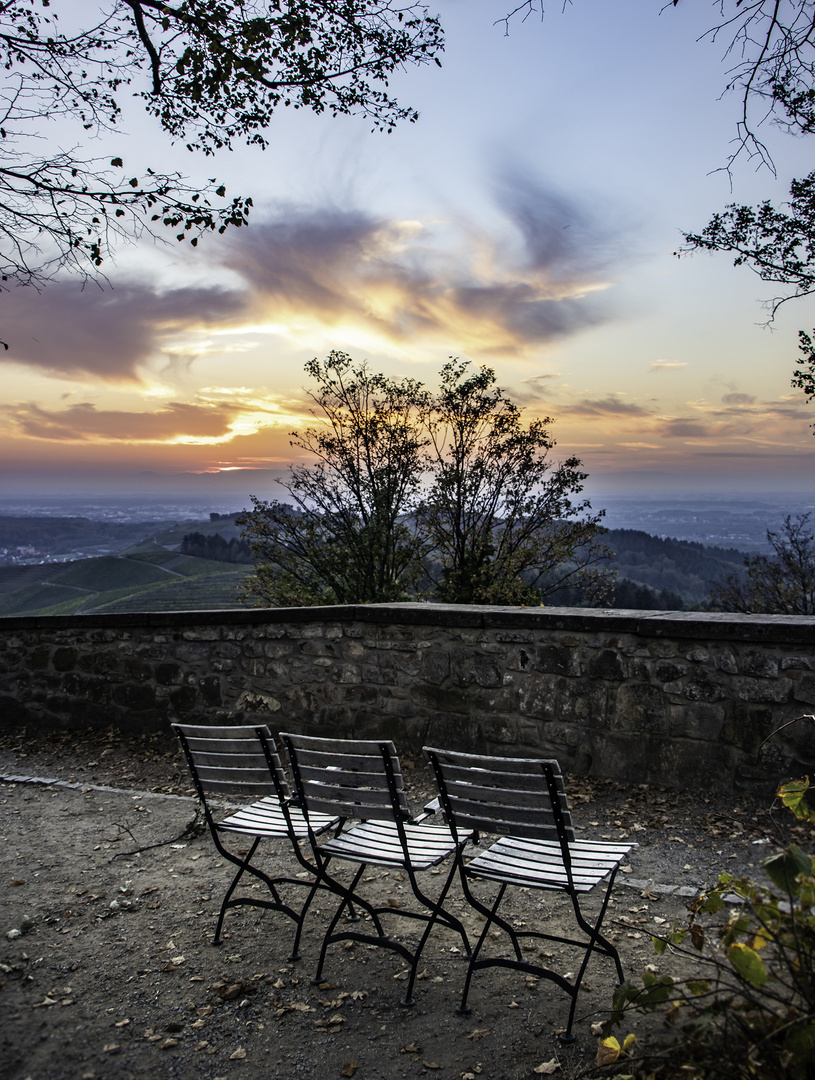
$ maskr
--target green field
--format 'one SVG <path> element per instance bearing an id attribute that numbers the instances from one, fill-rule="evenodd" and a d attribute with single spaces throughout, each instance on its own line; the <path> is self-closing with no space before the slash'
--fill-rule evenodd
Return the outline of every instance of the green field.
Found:
<path id="1" fill-rule="evenodd" d="M 0 576 L 0 616 L 43 616 L 56 614 L 223 609 L 240 607 L 236 590 L 252 568 L 182 555 L 175 551 L 142 550 L 121 556 L 106 556 L 63 563 L 48 563 L 31 566 L 3 567 Z M 149 547 L 149 542 L 137 547 Z"/>

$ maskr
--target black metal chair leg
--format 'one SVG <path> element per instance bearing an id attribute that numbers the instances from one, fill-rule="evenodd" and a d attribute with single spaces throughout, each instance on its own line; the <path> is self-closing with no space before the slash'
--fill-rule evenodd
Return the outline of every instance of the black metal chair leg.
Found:
<path id="1" fill-rule="evenodd" d="M 239 868 L 223 899 L 216 926 L 215 934 L 213 940 L 213 945 L 219 945 L 221 942 L 221 931 L 223 924 L 225 913 L 229 906 L 229 901 L 239 881 L 250 862 L 260 841 L 260 837 L 256 837 L 245 859 L 239 864 Z M 226 853 L 229 858 L 234 862 L 239 862 L 233 857 Z"/>

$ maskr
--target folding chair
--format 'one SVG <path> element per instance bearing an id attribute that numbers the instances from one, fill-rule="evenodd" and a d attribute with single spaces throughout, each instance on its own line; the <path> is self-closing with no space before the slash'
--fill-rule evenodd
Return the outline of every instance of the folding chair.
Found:
<path id="1" fill-rule="evenodd" d="M 341 900 L 324 936 L 314 982 L 319 984 L 329 945 L 346 939 L 390 949 L 400 955 L 410 965 L 403 1004 L 413 1005 L 412 993 L 420 956 L 432 929 L 437 922 L 458 932 L 469 956 L 470 945 L 462 923 L 442 906 L 456 872 L 455 859 L 435 901 L 426 896 L 418 884 L 417 873 L 437 866 L 465 843 L 469 834 L 461 832 L 456 840 L 446 826 L 427 824 L 410 816 L 399 762 L 393 743 L 386 741 L 361 741 L 317 738 L 284 733 L 279 735 L 288 752 L 298 802 L 309 825 L 323 812 L 361 821 L 318 846 L 315 832 L 310 832 L 314 860 L 318 867 L 320 884 L 330 888 Z M 422 910 L 375 906 L 356 891 L 365 869 L 371 865 L 403 868 Z M 423 921 L 426 925 L 415 949 L 386 935 L 380 918 L 392 915 Z M 375 933 L 337 926 L 347 907 L 353 920 L 355 908 L 369 915 Z M 329 873 L 329 864 L 334 858 L 360 864 L 348 886 Z"/>
<path id="2" fill-rule="evenodd" d="M 290 805 L 291 794 L 281 761 L 268 728 L 261 726 L 212 727 L 173 723 L 173 727 L 181 743 L 216 848 L 223 857 L 239 868 L 226 892 L 218 916 L 213 944 L 219 944 L 226 909 L 248 905 L 279 911 L 295 921 L 296 929 L 290 960 L 299 959 L 299 944 L 304 921 L 319 884 L 316 867 L 301 853 L 300 842 L 310 836 L 317 836 L 341 824 L 339 817 L 316 813 L 307 824 L 301 811 Z M 261 839 L 289 839 L 300 863 L 314 875 L 311 881 L 281 876 L 273 878 L 251 863 Z M 231 802 L 258 799 L 222 820 L 215 818 L 208 796 L 224 796 Z M 232 896 L 245 872 L 266 885 L 272 899 L 252 896 Z M 306 886 L 310 891 L 299 910 L 284 903 L 278 891 L 280 885 Z M 248 852 L 235 854 L 223 844 L 223 834 L 238 834 L 253 838 Z"/>
<path id="3" fill-rule="evenodd" d="M 498 834 L 498 839 L 465 863 L 459 847 L 458 864 L 463 892 L 468 903 L 485 918 L 483 929 L 470 957 L 459 1012 L 469 1013 L 467 1002 L 473 972 L 490 967 L 507 967 L 552 980 L 571 997 L 571 1008 L 562 1041 L 573 1042 L 572 1028 L 579 989 L 592 952 L 612 958 L 620 982 L 624 977 L 616 948 L 600 932 L 616 872 L 628 852 L 638 845 L 576 839 L 561 772 L 557 761 L 492 757 L 424 748 L 436 776 L 443 814 L 456 839 L 464 829 L 473 831 L 476 843 L 480 832 Z M 566 893 L 571 899 L 577 924 L 586 937 L 578 940 L 537 930 L 519 931 L 497 913 L 509 885 Z M 551 969 L 523 958 L 521 941 L 524 937 L 558 942 L 585 950 L 573 982 Z M 513 960 L 498 956 L 481 958 L 481 951 L 493 924 L 508 934 L 514 951 Z M 607 879 L 607 887 L 598 913 L 591 923 L 581 910 L 579 897 Z M 469 884 L 475 878 L 495 881 L 500 886 L 491 907 L 475 898 Z"/>

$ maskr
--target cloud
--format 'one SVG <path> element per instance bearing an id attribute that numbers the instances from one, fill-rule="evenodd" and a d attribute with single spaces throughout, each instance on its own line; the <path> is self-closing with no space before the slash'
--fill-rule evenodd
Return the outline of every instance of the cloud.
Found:
<path id="1" fill-rule="evenodd" d="M 138 382 L 145 365 L 164 352 L 170 366 L 187 367 L 200 355 L 194 341 L 179 345 L 178 337 L 249 326 L 356 328 L 397 344 L 424 337 L 456 350 L 519 355 L 610 319 L 610 306 L 601 294 L 609 282 L 609 269 L 620 254 L 619 244 L 573 201 L 545 187 L 518 178 L 505 180 L 496 192 L 504 223 L 489 229 L 465 218 L 427 225 L 384 218 L 362 209 L 283 207 L 274 216 L 202 244 L 190 266 L 200 274 L 211 274 L 212 285 L 159 286 L 147 281 L 121 280 L 101 288 L 65 280 L 51 283 L 41 292 L 18 288 L 4 296 L 2 336 L 12 347 L 3 359 L 74 378 Z"/>
<path id="2" fill-rule="evenodd" d="M 655 373 L 663 371 L 677 370 L 688 366 L 687 362 L 665 360 L 661 359 L 653 362 L 649 365 L 649 371 Z"/>
<path id="3" fill-rule="evenodd" d="M 591 400 L 585 398 L 578 402 L 559 406 L 558 411 L 560 415 L 567 415 L 587 417 L 616 416 L 648 417 L 652 415 L 648 409 L 631 402 L 626 402 L 613 395 L 609 395 L 602 399 Z"/>
<path id="4" fill-rule="evenodd" d="M 734 392 L 724 395 L 721 400 L 724 404 L 733 405 L 753 405 L 757 400 L 755 396 L 743 393 Z"/>
<path id="5" fill-rule="evenodd" d="M 722 435 L 721 427 L 708 425 L 699 420 L 691 418 L 669 418 L 662 421 L 658 426 L 658 433 L 666 438 L 710 438 Z"/>
<path id="6" fill-rule="evenodd" d="M 107 381 L 138 382 L 138 367 L 157 351 L 167 335 L 191 329 L 203 329 L 236 319 L 245 309 L 245 296 L 223 287 L 182 287 L 161 292 L 146 283 L 122 282 L 113 287 L 82 286 L 73 281 L 54 281 L 39 292 L 31 288 L 16 288 L 3 296 L 3 338 L 11 344 L 5 359 L 64 375 L 101 378 Z"/>
<path id="7" fill-rule="evenodd" d="M 449 222 L 429 228 L 416 223 L 380 219 L 358 210 L 292 208 L 274 220 L 258 223 L 229 237 L 222 263 L 243 278 L 266 317 L 275 321 L 308 317 L 325 324 L 354 324 L 374 331 L 392 341 L 403 342 L 416 336 L 442 338 L 454 347 L 479 351 L 519 353 L 602 321 L 609 315 L 593 292 L 605 287 L 594 246 L 590 245 L 583 214 L 564 199 L 526 184 L 507 193 L 502 207 L 514 244 L 488 234 L 469 222 Z M 583 224 L 565 239 L 553 225 L 565 216 Z"/>
<path id="8" fill-rule="evenodd" d="M 272 404 L 243 396 L 239 392 L 222 389 L 212 393 L 202 392 L 194 403 L 172 402 L 151 411 L 131 412 L 97 408 L 92 402 L 81 402 L 62 409 L 46 409 L 32 403 L 4 407 L 1 412 L 11 420 L 19 434 L 38 439 L 90 443 L 106 442 L 215 444 L 230 441 L 237 434 L 248 434 L 286 419 Z"/>

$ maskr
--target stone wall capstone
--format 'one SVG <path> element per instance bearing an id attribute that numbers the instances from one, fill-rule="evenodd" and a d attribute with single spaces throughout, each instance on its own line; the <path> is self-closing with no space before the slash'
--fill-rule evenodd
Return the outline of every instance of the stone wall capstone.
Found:
<path id="1" fill-rule="evenodd" d="M 795 718 L 815 712 L 815 618 L 592 610 L 568 608 L 520 609 L 408 603 L 387 605 L 0 619 L 0 729 L 37 731 L 115 727 L 140 733 L 164 730 L 173 719 L 199 723 L 266 723 L 274 730 L 393 739 L 398 747 L 416 752 L 425 744 L 520 756 L 540 754 L 557 757 L 566 770 L 629 781 L 693 787 L 770 788 L 781 777 L 815 769 L 815 722 Z"/>

